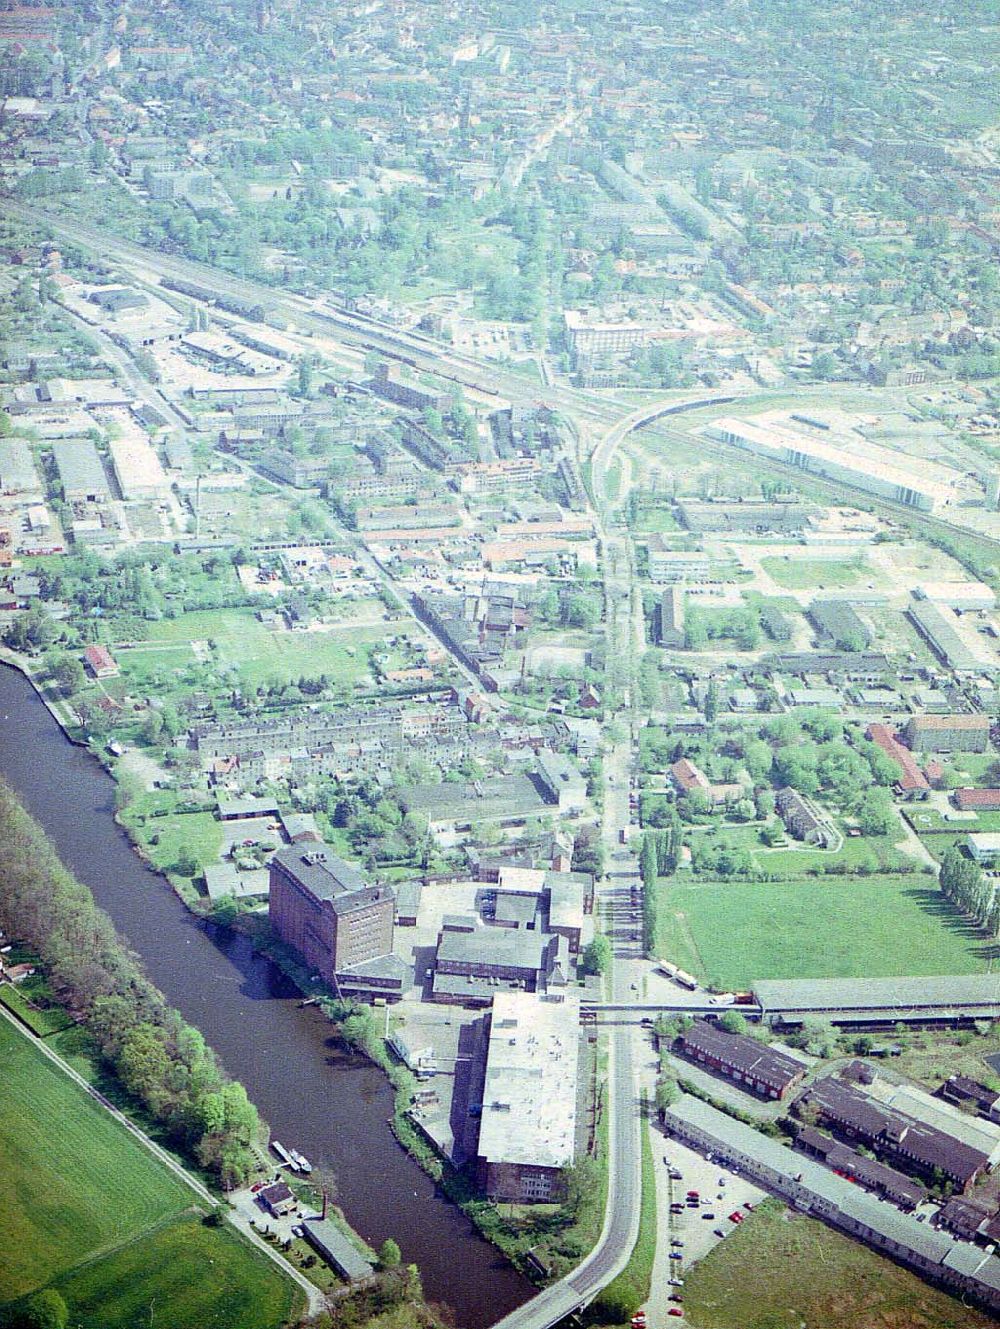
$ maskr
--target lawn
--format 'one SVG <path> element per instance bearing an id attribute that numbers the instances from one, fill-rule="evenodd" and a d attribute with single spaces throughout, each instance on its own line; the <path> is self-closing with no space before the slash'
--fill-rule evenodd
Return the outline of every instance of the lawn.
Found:
<path id="1" fill-rule="evenodd" d="M 0 1302 L 21 1295 L 63 1273 L 84 1258 L 125 1240 L 190 1205 L 194 1193 L 168 1172 L 102 1108 L 46 1058 L 22 1033 L 0 1018 L 0 1055 L 4 1069 L 0 1082 L 0 1156 L 4 1161 L 4 1204 L 0 1213 Z"/>
<path id="2" fill-rule="evenodd" d="M 614 502 L 619 498 L 622 478 L 622 462 L 618 457 L 614 457 L 609 464 L 605 473 L 604 488 L 609 501 Z"/>
<path id="3" fill-rule="evenodd" d="M 186 813 L 147 820 L 137 832 L 154 865 L 161 870 L 170 870 L 185 850 L 201 866 L 215 863 L 219 858 L 223 843 L 224 828 L 212 813 Z M 127 812 L 122 819 L 128 824 L 129 818 Z M 157 843 L 152 843 L 152 836 L 157 836 Z"/>
<path id="4" fill-rule="evenodd" d="M 823 560 L 783 556 L 770 556 L 761 559 L 761 565 L 778 585 L 791 590 L 811 590 L 841 588 L 853 586 L 864 579 L 871 581 L 878 580 L 871 570 L 856 562 Z"/>
<path id="5" fill-rule="evenodd" d="M 661 879 L 656 953 L 722 988 L 745 988 L 755 979 L 982 973 L 998 948 L 952 911 L 926 875 L 845 876 L 777 883 L 727 884 L 679 884 L 676 879 Z"/>
<path id="6" fill-rule="evenodd" d="M 4 1305 L 50 1283 L 58 1289 L 70 1307 L 70 1323 L 83 1329 L 127 1329 L 150 1322 L 162 1329 L 198 1329 L 217 1325 L 240 1329 L 276 1329 L 293 1315 L 299 1297 L 292 1283 L 229 1228 L 207 1228 L 191 1209 L 195 1194 L 152 1156 L 122 1125 L 47 1058 L 7 1020 L 0 1018 L 0 1156 L 4 1161 L 4 1203 L 0 1220 L 0 1321 L 4 1320 Z M 57 1037 L 79 1040 L 81 1031 L 75 1030 Z"/>
<path id="7" fill-rule="evenodd" d="M 844 836 L 841 847 L 835 851 L 805 847 L 795 840 L 788 839 L 788 847 L 772 849 L 765 847 L 760 838 L 760 823 L 750 823 L 739 826 L 693 828 L 688 832 L 693 846 L 703 836 L 749 850 L 761 870 L 784 877 L 822 874 L 834 865 L 852 869 L 863 863 L 883 870 L 918 866 L 913 857 L 897 850 L 893 842 L 902 838 L 899 831 L 889 836 Z"/>
<path id="8" fill-rule="evenodd" d="M 0 1002 L 23 1021 L 40 1038 L 63 1031 L 72 1026 L 72 1021 L 65 1011 L 57 1007 L 47 1007 L 34 1004 L 28 992 L 5 984 L 0 990 Z"/>
<path id="9" fill-rule="evenodd" d="M 636 534 L 643 534 L 675 532 L 681 529 L 669 508 L 665 507 L 643 505 L 640 509 L 633 528 Z"/>
<path id="10" fill-rule="evenodd" d="M 232 610 L 194 611 L 173 620 L 164 620 L 156 625 L 156 642 L 190 643 L 201 639 L 215 643 L 211 658 L 213 668 L 234 667 L 239 670 L 244 686 L 254 688 L 272 677 L 284 682 L 327 674 L 343 683 L 352 684 L 368 672 L 369 648 L 385 639 L 385 625 L 343 627 L 327 631 L 290 632 L 269 630 L 248 611 Z M 173 655 L 161 650 L 158 663 L 171 660 Z M 182 655 L 176 662 L 179 666 L 187 657 Z"/>
<path id="11" fill-rule="evenodd" d="M 299 1293 L 264 1256 L 253 1251 L 236 1232 L 225 1228 L 207 1229 L 197 1217 L 184 1217 L 170 1221 L 102 1258 L 86 1263 L 56 1280 L 55 1286 L 71 1308 L 71 1323 L 81 1329 L 129 1329 L 152 1322 L 157 1329 L 272 1329 L 287 1322 Z"/>
<path id="12" fill-rule="evenodd" d="M 788 1214 L 773 1200 L 762 1207 L 705 1258 L 686 1273 L 684 1293 L 686 1319 L 700 1329 L 795 1329 L 805 1325 L 833 1329 L 986 1329 L 996 1321 L 923 1282 L 916 1275 L 812 1218 Z"/>

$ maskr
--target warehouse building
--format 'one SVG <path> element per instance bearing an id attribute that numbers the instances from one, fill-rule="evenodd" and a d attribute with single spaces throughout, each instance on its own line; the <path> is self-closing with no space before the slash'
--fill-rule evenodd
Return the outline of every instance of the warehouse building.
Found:
<path id="1" fill-rule="evenodd" d="M 478 926 L 475 920 L 446 919 L 439 937 L 435 957 L 431 999 L 445 1004 L 488 1005 L 499 990 L 523 990 L 533 994 L 564 991 L 573 974 L 568 942 L 565 936 L 519 927 L 510 929 Z"/>
<path id="2" fill-rule="evenodd" d="M 807 504 L 795 502 L 770 502 L 748 501 L 731 502 L 682 499 L 676 503 L 678 517 L 689 530 L 699 533 L 727 533 L 753 535 L 772 534 L 797 535 L 811 525 L 819 510 Z"/>
<path id="3" fill-rule="evenodd" d="M 787 1054 L 770 1048 L 753 1038 L 739 1034 L 732 1034 L 702 1019 L 696 1019 L 689 1028 L 680 1032 L 674 1048 L 690 1059 L 730 1079 L 760 1096 L 771 1099 L 783 1099 L 803 1079 L 806 1067 Z"/>
<path id="4" fill-rule="evenodd" d="M 918 1173 L 932 1179 L 944 1177 L 964 1194 L 990 1166 L 990 1153 L 894 1107 L 887 1106 L 859 1087 L 830 1076 L 812 1084 L 796 1106 L 796 1111 L 806 1110 L 815 1115 L 818 1121 L 850 1140 L 856 1140 L 880 1154 L 891 1156 Z"/>
<path id="5" fill-rule="evenodd" d="M 810 434 L 791 428 L 782 417 L 763 415 L 749 420 L 726 417 L 713 421 L 707 431 L 709 436 L 758 456 L 845 484 L 906 507 L 929 513 L 938 511 L 959 499 L 961 475 L 939 464 L 922 459 L 904 458 L 892 450 L 855 437 L 831 434 Z"/>
<path id="6" fill-rule="evenodd" d="M 838 649 L 852 651 L 869 648 L 872 639 L 870 631 L 849 602 L 837 599 L 817 599 L 812 602 L 807 612 L 816 629 L 822 642 L 832 644 Z"/>
<path id="7" fill-rule="evenodd" d="M 905 1022 L 928 1023 L 1000 1018 L 1000 974 L 851 979 L 757 980 L 752 986 L 764 1018 L 776 1023 L 795 1025 L 814 1017 L 840 1024 L 875 1024 Z"/>
<path id="8" fill-rule="evenodd" d="M 659 609 L 658 640 L 660 645 L 669 648 L 679 648 L 684 646 L 686 638 L 685 627 L 685 606 L 686 590 L 682 583 L 675 583 L 667 587 L 662 596 Z"/>
<path id="9" fill-rule="evenodd" d="M 111 489 L 102 461 L 93 442 L 86 438 L 58 440 L 52 446 L 53 457 L 65 500 L 70 503 L 75 501 L 106 502 L 111 499 Z"/>
<path id="10" fill-rule="evenodd" d="M 950 714 L 946 715 L 920 715 L 911 717 L 906 727 L 905 735 L 911 750 L 917 752 L 929 751 L 938 752 L 984 752 L 988 749 L 991 727 L 989 717 L 977 714 Z"/>
<path id="11" fill-rule="evenodd" d="M 579 1000 L 574 994 L 539 996 L 522 992 L 504 992 L 493 998 L 477 1158 L 479 1186 L 493 1199 L 517 1203 L 548 1202 L 562 1198 L 562 1172 L 576 1157 L 578 1081 L 581 1048 Z"/>
<path id="12" fill-rule="evenodd" d="M 367 885 L 359 871 L 321 845 L 299 844 L 277 851 L 270 862 L 269 921 L 279 936 L 302 956 L 306 963 L 340 994 L 400 996 L 406 971 L 392 954 L 395 900 L 389 887 Z"/>
<path id="13" fill-rule="evenodd" d="M 123 497 L 127 500 L 161 501 L 169 495 L 170 483 L 155 451 L 145 439 L 135 436 L 123 436 L 109 440 L 109 450 L 113 466 Z"/>
<path id="14" fill-rule="evenodd" d="M 9 437 L 0 439 L 0 494 L 24 497 L 22 498 L 41 497 L 43 491 L 29 444 L 22 439 Z"/>
<path id="15" fill-rule="evenodd" d="M 907 615 L 940 660 L 956 674 L 974 675 L 994 668 L 996 661 L 987 649 L 974 636 L 963 631 L 960 618 L 952 607 L 929 600 L 915 599 L 907 608 Z"/>
<path id="16" fill-rule="evenodd" d="M 904 1209 L 913 1209 L 927 1198 L 926 1188 L 902 1173 L 861 1154 L 813 1127 L 803 1125 L 796 1137 L 794 1147 L 825 1164 L 828 1168 Z"/>

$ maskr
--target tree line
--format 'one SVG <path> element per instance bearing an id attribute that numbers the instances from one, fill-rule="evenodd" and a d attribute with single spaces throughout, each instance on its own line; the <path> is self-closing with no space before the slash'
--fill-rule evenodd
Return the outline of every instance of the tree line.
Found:
<path id="1" fill-rule="evenodd" d="M 639 857 L 639 865 L 643 886 L 643 920 L 644 942 L 647 952 L 651 952 L 655 944 L 657 932 L 659 899 L 656 887 L 658 877 L 672 874 L 676 871 L 683 842 L 681 823 L 675 806 L 671 804 L 664 828 L 644 831 Z"/>
<path id="2" fill-rule="evenodd" d="M 65 869 L 41 828 L 22 808 L 8 784 L 0 780 L 0 837 L 6 849 L 0 861 L 0 926 L 38 954 L 57 999 L 75 1013 L 94 1038 L 104 1060 L 126 1090 L 164 1127 L 171 1141 L 229 1186 L 245 1183 L 254 1168 L 253 1146 L 262 1132 L 258 1114 L 241 1083 L 228 1079 L 200 1032 L 188 1024 L 149 980 L 117 933 L 110 917 L 97 907 L 89 890 Z"/>
<path id="3" fill-rule="evenodd" d="M 940 869 L 939 884 L 941 891 L 952 904 L 994 936 L 1000 935 L 1000 899 L 991 880 L 974 861 L 964 856 L 954 844 L 943 855 Z"/>

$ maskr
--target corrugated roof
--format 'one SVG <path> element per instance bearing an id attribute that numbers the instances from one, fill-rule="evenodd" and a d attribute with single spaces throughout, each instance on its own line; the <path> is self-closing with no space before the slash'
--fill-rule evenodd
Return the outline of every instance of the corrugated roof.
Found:
<path id="1" fill-rule="evenodd" d="M 893 977 L 856 979 L 842 978 L 792 980 L 756 980 L 753 985 L 754 993 L 767 1013 L 836 1010 L 891 1010 L 895 1008 L 929 1007 L 1000 1006 L 1000 974 L 981 975 Z"/>

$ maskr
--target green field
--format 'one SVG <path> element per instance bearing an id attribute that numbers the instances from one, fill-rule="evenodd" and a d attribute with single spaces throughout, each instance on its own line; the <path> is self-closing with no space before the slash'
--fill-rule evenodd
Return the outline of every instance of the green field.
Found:
<path id="1" fill-rule="evenodd" d="M 850 587 L 863 580 L 869 581 L 878 580 L 870 570 L 856 562 L 844 561 L 833 561 L 783 556 L 770 556 L 761 559 L 761 565 L 778 585 L 791 590 L 813 590 Z"/>
<path id="2" fill-rule="evenodd" d="M 184 1217 L 171 1221 L 98 1260 L 87 1263 L 56 1280 L 54 1285 L 71 1308 L 71 1324 L 82 1329 L 129 1329 L 152 1322 L 156 1329 L 271 1329 L 286 1322 L 293 1304 L 292 1285 L 230 1229 L 207 1229 L 198 1218 Z"/>
<path id="3" fill-rule="evenodd" d="M 181 856 L 182 852 L 187 852 L 202 866 L 215 863 L 219 858 L 222 849 L 224 832 L 223 824 L 210 812 L 197 812 L 147 820 L 137 833 L 153 864 L 161 870 L 169 871 Z M 130 817 L 127 811 L 123 816 L 126 825 L 130 824 Z M 156 844 L 150 838 L 155 835 L 159 838 Z"/>
<path id="4" fill-rule="evenodd" d="M 245 687 L 255 687 L 272 677 L 288 683 L 302 676 L 316 677 L 323 673 L 336 677 L 339 682 L 350 684 L 368 673 L 369 648 L 383 640 L 387 629 L 384 625 L 362 626 L 345 625 L 326 631 L 278 632 L 268 629 L 247 610 L 205 610 L 190 613 L 155 624 L 155 643 L 150 649 L 139 650 L 131 664 L 131 653 L 123 653 L 123 664 L 137 672 L 144 669 L 143 661 L 160 670 L 190 666 L 191 658 L 187 650 L 174 651 L 169 644 L 208 640 L 215 644 L 210 659 L 212 668 L 236 667 Z"/>
<path id="5" fill-rule="evenodd" d="M 688 1322 L 702 1329 L 797 1329 L 801 1326 L 819 1329 L 985 1329 L 996 1321 L 923 1282 L 916 1275 L 812 1218 L 789 1213 L 771 1200 L 685 1274 L 684 1301 Z"/>
<path id="6" fill-rule="evenodd" d="M 144 1324 L 153 1304 L 156 1326 L 195 1329 L 202 1326 L 277 1327 L 292 1311 L 295 1289 L 277 1270 L 227 1228 L 207 1229 L 192 1210 L 195 1194 L 6 1019 L 0 1017 L 0 1156 L 3 1160 L 4 1202 L 0 1215 L 0 1319 L 3 1305 L 52 1283 L 69 1302 L 71 1324 L 106 1329 Z"/>
<path id="7" fill-rule="evenodd" d="M 661 879 L 655 952 L 722 988 L 744 988 L 756 979 L 981 973 L 998 949 L 952 910 L 926 875 L 873 875 L 868 877 L 846 876 L 777 883 L 679 885 L 678 879 Z"/>
<path id="8" fill-rule="evenodd" d="M 18 1296 L 68 1270 L 81 1259 L 126 1240 L 190 1204 L 194 1193 L 168 1172 L 103 1109 L 47 1059 L 24 1035 L 0 1018 L 0 1053 L 4 1071 L 0 1084 L 0 1156 L 4 1161 L 4 1202 L 0 1218 L 0 1246 L 6 1253 L 0 1264 L 0 1301 Z"/>

